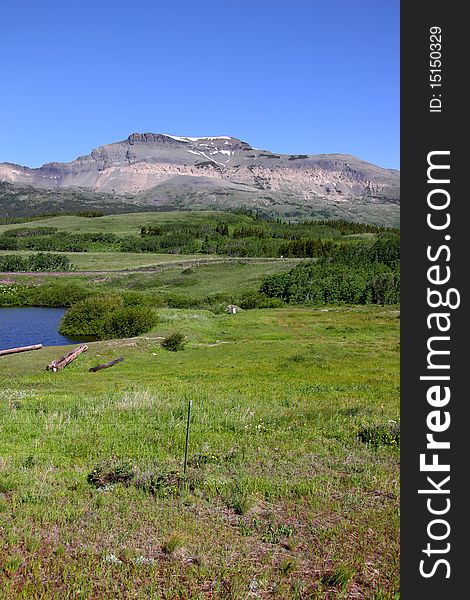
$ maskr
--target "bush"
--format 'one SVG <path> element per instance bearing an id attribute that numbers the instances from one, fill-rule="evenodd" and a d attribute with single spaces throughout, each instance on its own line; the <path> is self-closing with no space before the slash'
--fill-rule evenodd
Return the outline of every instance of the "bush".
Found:
<path id="1" fill-rule="evenodd" d="M 109 295 L 101 295 L 91 296 L 73 305 L 65 314 L 60 324 L 59 331 L 62 335 L 77 336 L 92 336 L 101 337 L 102 330 L 104 322 L 109 319 L 111 313 L 120 309 L 123 307 L 123 301 L 120 296 L 107 294 Z"/>
<path id="2" fill-rule="evenodd" d="M 174 332 L 166 337 L 162 342 L 161 345 L 164 349 L 171 351 L 179 351 L 183 350 L 186 344 L 185 336 L 180 332 Z"/>
<path id="3" fill-rule="evenodd" d="M 0 306 L 34 306 L 57 307 L 68 307 L 74 304 L 88 296 L 90 292 L 76 284 L 65 283 L 57 281 L 48 283 L 41 285 L 22 285 L 18 284 L 6 285 L 0 285 Z"/>
<path id="4" fill-rule="evenodd" d="M 188 464 L 194 467 L 199 468 L 208 464 L 220 464 L 221 460 L 221 456 L 220 455 L 208 452 L 202 452 L 194 455 L 189 459 Z"/>
<path id="5" fill-rule="evenodd" d="M 85 299 L 90 294 L 87 290 L 74 283 L 51 282 L 41 285 L 27 288 L 28 305 L 43 306 L 69 307 L 76 303 Z"/>
<path id="6" fill-rule="evenodd" d="M 284 302 L 279 298 L 271 298 L 267 297 L 264 293 L 257 292 L 253 292 L 243 296 L 240 302 L 240 307 L 243 309 L 268 308 L 278 308 L 283 306 Z"/>
<path id="7" fill-rule="evenodd" d="M 370 298 L 372 303 L 377 304 L 390 304 L 397 303 L 398 299 L 398 292 L 400 285 L 400 276 L 399 272 L 385 271 L 387 272 L 381 272 L 372 277 L 368 283 L 366 292 Z"/>
<path id="8" fill-rule="evenodd" d="M 361 263 L 360 261 L 351 264 L 347 262 L 323 260 L 316 263 L 302 263 L 287 273 L 268 276 L 263 282 L 260 288 L 260 293 L 272 298 L 279 298 L 286 302 L 316 305 L 335 303 L 360 304 L 394 304 L 400 302 L 400 280 L 398 268 L 378 262 Z"/>
<path id="9" fill-rule="evenodd" d="M 43 228 L 39 227 L 34 229 L 29 229 L 25 228 L 8 231 L 0 235 L 0 249 L 26 249 L 40 251 L 69 252 L 97 250 L 100 249 L 118 249 L 122 239 L 114 234 L 98 232 L 78 233 L 74 233 L 65 231 L 57 232 L 55 228 Z"/>
<path id="10" fill-rule="evenodd" d="M 133 291 L 128 291 L 121 294 L 124 304 L 124 306 L 143 306 L 148 304 L 148 299 L 141 293 Z"/>
<path id="11" fill-rule="evenodd" d="M 158 320 L 153 310 L 138 305 L 125 306 L 123 298 L 117 295 L 108 294 L 88 297 L 73 305 L 64 316 L 60 325 L 59 332 L 64 335 L 75 336 L 94 336 L 100 339 L 108 339 L 128 337 L 134 337 L 148 331 L 154 327 Z"/>
<path id="12" fill-rule="evenodd" d="M 341 245 L 331 251 L 330 255 L 315 262 L 301 263 L 287 273 L 272 275 L 265 278 L 260 288 L 260 292 L 271 298 L 280 298 L 286 302 L 319 305 L 331 303 L 366 304 L 392 304 L 400 302 L 400 278 L 399 273 L 400 239 L 395 235 L 380 238 L 372 244 L 365 243 Z"/>
<path id="13" fill-rule="evenodd" d="M 27 262 L 24 257 L 15 255 L 7 255 L 0 258 L 0 272 L 16 272 L 27 271 L 28 267 Z"/>
<path id="14" fill-rule="evenodd" d="M 195 303 L 197 306 L 198 301 L 185 296 L 173 294 L 166 297 L 166 303 L 169 308 L 185 309 L 194 307 Z"/>
<path id="15" fill-rule="evenodd" d="M 358 431 L 357 436 L 359 440 L 374 447 L 385 446 L 400 447 L 400 423 L 395 421 L 390 421 L 386 423 L 364 426 Z"/>
<path id="16" fill-rule="evenodd" d="M 139 474 L 135 482 L 136 487 L 149 494 L 155 496 L 164 497 L 173 496 L 179 492 L 185 480 L 184 476 L 176 471 L 158 467 L 156 468 L 151 468 Z"/>
<path id="17" fill-rule="evenodd" d="M 68 257 L 64 255 L 48 253 L 38 253 L 27 256 L 7 255 L 0 258 L 0 271 L 7 272 L 47 271 L 67 271 L 71 270 L 72 266 Z"/>
<path id="18" fill-rule="evenodd" d="M 132 464 L 132 461 L 124 459 L 111 459 L 100 462 L 87 476 L 87 482 L 96 487 L 103 487 L 106 485 L 119 483 L 128 484 L 131 482 L 135 474 L 135 470 Z"/>
<path id="19" fill-rule="evenodd" d="M 216 305 L 223 303 L 225 308 L 229 304 L 233 303 L 237 304 L 236 297 L 234 300 L 233 294 L 229 293 L 214 293 L 203 298 L 196 302 L 200 308 L 210 308 Z"/>
<path id="20" fill-rule="evenodd" d="M 102 339 L 124 338 L 135 337 L 151 330 L 158 322 L 157 316 L 153 310 L 140 306 L 128 306 L 111 312 L 106 316 L 101 325 L 100 331 L 98 335 Z"/>

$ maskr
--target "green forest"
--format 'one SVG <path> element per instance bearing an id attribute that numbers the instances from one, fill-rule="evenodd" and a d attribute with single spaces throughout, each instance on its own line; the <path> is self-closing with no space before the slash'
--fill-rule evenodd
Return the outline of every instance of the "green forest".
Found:
<path id="1" fill-rule="evenodd" d="M 62 252 L 93 252 L 102 251 L 174 254 L 213 254 L 236 257 L 287 257 L 309 258 L 327 256 L 340 250 L 343 244 L 355 244 L 364 236 L 398 236 L 398 230 L 366 224 L 329 220 L 323 221 L 283 222 L 279 220 L 269 220 L 254 216 L 241 214 L 239 220 L 233 215 L 224 220 L 209 216 L 202 222 L 195 221 L 163 223 L 141 226 L 139 235 L 120 235 L 110 232 L 82 232 L 60 231 L 55 227 L 45 226 L 27 226 L 11 228 L 0 234 L 0 250 L 22 250 Z"/>
<path id="2" fill-rule="evenodd" d="M 387 239 L 379 239 L 371 245 L 364 244 L 354 247 L 341 247 L 330 256 L 320 258 L 317 262 L 303 262 L 287 273 L 268 276 L 261 285 L 260 292 L 271 298 L 278 298 L 289 303 L 317 305 L 334 303 L 361 304 L 395 304 L 400 302 L 400 270 L 399 261 L 400 255 L 399 238 L 395 236 Z"/>

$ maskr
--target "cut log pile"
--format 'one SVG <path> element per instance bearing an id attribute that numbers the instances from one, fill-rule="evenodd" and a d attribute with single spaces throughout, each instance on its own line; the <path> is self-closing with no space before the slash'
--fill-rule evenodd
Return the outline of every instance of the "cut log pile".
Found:
<path id="1" fill-rule="evenodd" d="M 66 355 L 59 358 L 51 362 L 45 369 L 50 370 L 55 373 L 60 369 L 64 368 L 66 366 L 76 358 L 82 353 L 88 350 L 88 346 L 85 344 L 83 344 L 74 350 L 73 350 Z"/>
<path id="2" fill-rule="evenodd" d="M 46 366 L 46 370 L 49 370 L 55 373 L 59 370 L 62 369 L 84 352 L 88 351 L 88 347 L 85 343 L 81 345 L 60 358 L 54 360 Z M 6 349 L 0 350 L 0 356 L 12 354 L 34 350 L 38 350 L 43 348 L 42 344 L 37 344 L 28 346 Z M 90 368 L 88 372 L 96 372 L 100 370 L 109 368 L 123 361 L 125 357 L 119 357 L 110 361 Z"/>

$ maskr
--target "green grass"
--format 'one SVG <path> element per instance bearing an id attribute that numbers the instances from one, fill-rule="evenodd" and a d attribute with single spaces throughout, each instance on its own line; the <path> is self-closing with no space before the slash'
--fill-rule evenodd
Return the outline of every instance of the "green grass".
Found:
<path id="1" fill-rule="evenodd" d="M 399 418 L 399 323 L 396 307 L 291 308 L 242 311 L 234 315 L 216 314 L 215 307 L 258 289 L 264 276 L 288 270 L 298 261 L 237 259 L 222 263 L 202 264 L 211 257 L 110 252 L 66 253 L 79 271 L 113 271 L 158 266 L 159 272 L 20 276 L 4 275 L 0 291 L 9 283 L 77 285 L 91 291 L 143 294 L 148 305 L 159 306 L 179 299 L 185 305 L 213 306 L 214 310 L 159 308 L 159 326 L 139 338 L 89 343 L 89 350 L 56 375 L 45 370 L 46 364 L 64 353 L 64 347 L 0 357 L 0 598 L 163 599 L 314 598 L 330 600 L 355 595 L 365 598 L 396 598 L 399 593 L 399 443 L 386 443 L 391 423 Z M 65 216 L 39 220 L 38 225 L 57 227 L 60 231 L 107 232 L 137 236 L 141 226 L 162 223 L 253 222 L 246 216 L 212 212 L 117 214 L 93 219 Z M 188 400 L 193 400 L 188 472 L 182 475 Z M 180 352 L 167 352 L 160 342 L 175 332 L 183 333 L 187 346 Z M 88 368 L 124 356 L 124 361 L 109 369 L 89 374 Z M 0 232 L 18 225 L 0 226 Z"/>
<path id="2" fill-rule="evenodd" d="M 0 441 L 0 598 L 246 598 L 250 592 L 264 598 L 344 598 L 353 593 L 373 599 L 378 589 L 385 599 L 399 592 L 399 455 L 396 447 L 365 445 L 356 436 L 361 427 L 399 419 L 399 321 L 394 307 L 352 307 L 323 310 L 294 308 L 243 311 L 233 316 L 197 310 L 160 310 L 160 325 L 142 338 L 91 343 L 88 351 L 56 375 L 45 371 L 46 364 L 63 353 L 62 347 L 0 358 L 0 419 L 2 430 Z M 187 403 L 193 401 L 188 477 L 171 475 L 182 473 Z M 174 330 L 183 332 L 188 341 L 185 351 L 175 353 L 162 350 L 159 342 Z M 106 467 L 108 485 L 97 487 L 86 481 L 93 469 Z M 124 355 L 125 361 L 110 369 L 88 374 L 89 367 Z M 215 271 L 213 284 L 208 276 L 188 287 L 202 294 L 204 285 L 215 286 L 222 273 Z M 156 489 L 141 482 L 168 481 Z M 226 280 L 245 281 L 232 273 Z M 125 466 L 127 479 L 118 479 Z"/>
<path id="3" fill-rule="evenodd" d="M 136 269 L 164 265 L 169 263 L 178 262 L 195 259 L 210 259 L 210 255 L 206 256 L 196 255 L 180 255 L 164 254 L 142 253 L 107 252 L 69 252 L 64 254 L 70 259 L 76 270 L 87 270 L 91 271 L 110 270 Z M 0 256 L 11 254 L 24 256 L 38 253 L 34 251 L 23 250 L 9 251 L 1 250 Z"/>
<path id="4" fill-rule="evenodd" d="M 141 227 L 163 226 L 190 227 L 205 225 L 216 226 L 220 221 L 228 225 L 230 230 L 241 227 L 265 229 L 266 233 L 279 231 L 278 223 L 257 221 L 252 217 L 234 212 L 198 210 L 194 211 L 183 210 L 166 212 L 141 212 L 107 215 L 101 217 L 89 218 L 69 215 L 35 218 L 23 223 L 0 224 L 0 235 L 6 231 L 18 229 L 55 228 L 60 232 L 74 233 L 111 233 L 121 237 L 134 236 L 140 237 Z M 373 240 L 377 238 L 377 233 L 359 233 L 342 235 L 341 223 L 336 226 L 331 222 L 313 222 L 307 215 L 292 222 L 291 234 L 302 232 L 302 237 L 323 238 L 334 239 L 344 241 L 353 240 Z M 304 226 L 296 227 L 304 221 Z"/>
<path id="5" fill-rule="evenodd" d="M 234 258 L 211 255 L 194 254 L 184 255 L 144 253 L 112 252 L 69 252 L 64 253 L 70 260 L 76 270 L 87 271 L 129 270 L 164 267 L 169 264 L 176 263 L 187 266 L 208 264 L 211 260 L 221 263 L 235 263 L 272 264 L 287 265 L 290 269 L 302 259 L 287 259 L 263 258 Z M 38 252 L 25 250 L 9 251 L 1 250 L 0 256 L 9 254 L 25 256 Z M 63 254 L 58 251 L 53 254 Z"/>
<path id="6" fill-rule="evenodd" d="M 23 227 L 32 228 L 36 226 L 41 227 L 56 227 L 59 231 L 78 232 L 82 233 L 95 232 L 113 233 L 120 236 L 139 235 L 142 226 L 147 226 L 167 224 L 201 224 L 209 222 L 216 224 L 218 220 L 236 224 L 252 224 L 252 219 L 243 215 L 225 212 L 211 211 L 171 211 L 169 212 L 149 212 L 108 215 L 102 217 L 88 218 L 67 215 L 32 220 L 20 225 L 16 224 L 0 225 L 0 233 L 12 229 Z"/>
<path id="7" fill-rule="evenodd" d="M 0 300 L 6 302 L 7 291 L 14 288 L 16 284 L 32 286 L 53 284 L 65 288 L 73 284 L 89 292 L 111 293 L 133 292 L 144 295 L 148 304 L 159 306 L 172 300 L 177 300 L 185 306 L 197 306 L 215 304 L 225 304 L 236 301 L 245 293 L 258 291 L 261 281 L 265 276 L 289 270 L 297 262 L 292 260 L 269 261 L 257 263 L 244 260 L 234 260 L 226 263 L 206 264 L 188 263 L 192 266 L 181 267 L 179 263 L 172 268 L 171 263 L 163 264 L 160 272 L 119 274 L 114 273 L 57 276 L 41 273 L 34 276 L 5 274 L 0 285 L 0 291 L 3 295 Z M 130 260 L 129 256 L 123 253 L 123 258 Z M 58 298 L 56 290 L 54 298 Z"/>
<path id="8" fill-rule="evenodd" d="M 258 290 L 262 279 L 268 275 L 289 270 L 295 265 L 295 261 L 274 261 L 258 264 L 241 259 L 223 264 L 192 266 L 188 269 L 179 267 L 166 269 L 160 273 L 144 274 L 132 274 L 110 279 L 108 282 L 104 282 L 102 286 L 122 290 L 126 289 L 168 294 L 178 294 L 191 299 L 203 298 L 213 294 L 232 294 L 236 296 L 244 292 Z"/>

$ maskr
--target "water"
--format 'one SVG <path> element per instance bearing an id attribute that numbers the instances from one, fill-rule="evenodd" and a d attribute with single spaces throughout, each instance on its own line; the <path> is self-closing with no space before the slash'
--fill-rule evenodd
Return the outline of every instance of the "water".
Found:
<path id="1" fill-rule="evenodd" d="M 71 338 L 58 334 L 59 323 L 66 309 L 62 308 L 49 308 L 27 307 L 25 308 L 0 308 L 0 349 L 4 349 L 37 344 L 42 344 L 45 346 L 54 346 L 70 344 L 89 340 L 91 338 Z"/>

